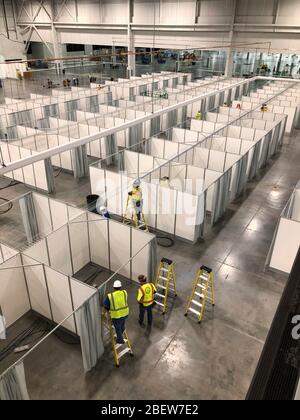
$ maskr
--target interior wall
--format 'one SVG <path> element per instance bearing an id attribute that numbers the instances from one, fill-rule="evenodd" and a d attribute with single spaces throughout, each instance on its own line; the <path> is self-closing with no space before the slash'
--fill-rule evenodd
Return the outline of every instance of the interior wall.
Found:
<path id="1" fill-rule="evenodd" d="M 19 29 L 15 25 L 14 13 L 12 4 L 11 0 L 6 0 L 0 3 L 0 62 L 2 61 L 1 56 L 6 60 L 21 59 L 25 57 L 24 52 L 24 45 L 23 40 L 19 33 Z"/>
<path id="2" fill-rule="evenodd" d="M 66 5 L 66 1 L 59 0 L 55 2 L 55 23 L 58 41 L 63 44 L 68 43 L 79 43 L 93 45 L 111 45 L 128 46 L 128 23 L 131 23 L 131 41 L 135 47 L 153 46 L 153 25 L 156 24 L 156 31 L 155 42 L 157 47 L 166 48 L 200 48 L 215 47 L 219 49 L 228 45 L 235 2 L 231 0 L 130 0 L 132 12 L 130 19 L 129 6 L 129 0 L 69 0 Z M 300 3 L 296 0 L 238 0 L 234 22 L 234 41 L 250 43 L 255 42 L 266 43 L 260 47 L 265 51 L 269 51 L 269 42 L 272 49 L 289 50 L 296 52 L 300 51 L 299 27 Z M 18 0 L 17 4 L 20 11 L 18 22 L 20 29 L 25 29 L 29 22 L 33 21 L 39 33 L 33 31 L 32 41 L 41 42 L 41 38 L 45 41 L 52 43 L 53 39 L 50 16 L 50 0 L 45 0 L 42 8 L 39 1 L 33 0 L 23 2 Z M 249 46 L 249 50 L 255 50 L 256 46 Z M 24 41 L 27 37 L 29 29 L 24 34 Z M 267 27 L 261 27 L 257 25 L 270 25 Z M 5 1 L 11 4 L 11 0 Z M 24 9 L 20 7 L 24 3 Z"/>

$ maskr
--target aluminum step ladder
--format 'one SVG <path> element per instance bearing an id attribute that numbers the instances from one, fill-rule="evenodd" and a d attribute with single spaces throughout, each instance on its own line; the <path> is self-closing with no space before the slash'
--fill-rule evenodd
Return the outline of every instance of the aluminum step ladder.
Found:
<path id="1" fill-rule="evenodd" d="M 123 216 L 123 223 L 127 225 L 132 225 L 138 229 L 139 229 L 145 232 L 149 232 L 148 226 L 144 215 L 143 210 L 141 213 L 141 218 L 139 222 L 138 218 L 137 213 L 133 205 L 130 208 L 131 198 L 128 194 L 125 212 Z M 131 213 L 130 217 L 129 215 L 129 210 Z"/>
<path id="2" fill-rule="evenodd" d="M 103 323 L 104 326 L 107 332 L 110 336 L 112 346 L 113 350 L 113 354 L 116 367 L 120 367 L 120 360 L 124 355 L 128 354 L 132 357 L 134 356 L 131 344 L 127 334 L 127 331 L 125 329 L 123 336 L 124 340 L 124 344 L 118 344 L 116 341 L 117 336 L 116 335 L 115 329 L 113 325 L 110 313 L 106 310 L 104 310 L 102 315 Z"/>
<path id="3" fill-rule="evenodd" d="M 202 265 L 197 273 L 194 283 L 191 295 L 190 295 L 186 309 L 185 316 L 187 316 L 190 312 L 198 317 L 198 323 L 201 323 L 204 313 L 205 308 L 207 301 L 211 303 L 215 307 L 214 283 L 213 278 L 213 272 L 211 268 Z"/>
<path id="4" fill-rule="evenodd" d="M 167 299 L 170 291 L 172 292 L 174 297 L 177 297 L 176 280 L 175 275 L 174 264 L 172 260 L 166 258 L 162 258 L 158 269 L 158 273 L 155 284 L 157 291 L 155 295 L 155 302 L 158 306 L 162 308 L 162 312 L 163 316 L 166 312 L 167 306 Z"/>

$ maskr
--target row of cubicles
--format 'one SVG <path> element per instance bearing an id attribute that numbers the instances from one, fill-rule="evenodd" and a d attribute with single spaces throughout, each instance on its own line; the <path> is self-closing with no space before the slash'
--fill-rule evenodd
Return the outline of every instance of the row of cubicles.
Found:
<path id="1" fill-rule="evenodd" d="M 73 141 L 85 137 L 97 134 L 106 129 L 111 128 L 150 114 L 175 104 L 183 100 L 183 93 L 186 99 L 205 93 L 213 92 L 225 86 L 222 80 L 213 78 L 197 83 L 197 87 L 186 86 L 181 85 L 181 94 L 174 94 L 172 99 L 152 99 L 146 96 L 135 96 L 135 102 L 124 99 L 115 99 L 112 91 L 100 92 L 94 89 L 82 89 L 74 88 L 69 92 L 54 90 L 52 96 L 33 95 L 30 101 L 22 101 L 6 98 L 7 106 L 0 109 L 2 143 L 0 145 L 1 163 L 6 164 Z M 186 119 L 197 113 L 198 108 L 203 106 L 204 100 L 165 114 L 159 117 L 118 132 L 111 136 L 101 138 L 89 143 L 86 147 L 78 148 L 56 155 L 50 160 L 46 160 L 6 175 L 15 180 L 48 192 L 53 192 L 55 188 L 55 182 L 53 168 L 60 168 L 73 173 L 77 179 L 88 175 L 88 157 L 102 159 L 115 153 L 120 148 L 129 148 L 144 138 L 148 138 L 175 125 L 184 124 Z M 207 109 L 223 103 L 223 95 L 214 94 L 211 100 L 206 102 Z M 237 80 L 231 79 L 226 81 L 227 91 L 223 94 L 227 97 L 232 93 L 230 86 L 235 85 Z M 164 75 L 162 79 L 174 80 L 173 74 Z M 113 101 L 118 102 L 118 107 L 106 104 Z M 90 106 L 96 96 L 97 100 L 93 107 Z M 249 83 L 244 83 L 248 90 Z M 236 95 L 236 89 L 233 94 L 235 99 Z M 89 112 L 95 109 L 99 112 Z"/>

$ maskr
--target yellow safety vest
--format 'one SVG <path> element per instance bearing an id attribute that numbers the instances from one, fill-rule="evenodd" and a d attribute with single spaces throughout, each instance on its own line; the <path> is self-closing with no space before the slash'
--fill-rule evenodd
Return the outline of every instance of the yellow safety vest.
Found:
<path id="1" fill-rule="evenodd" d="M 140 201 L 141 203 L 142 197 L 142 192 L 140 188 L 134 188 L 132 191 L 132 196 L 131 196 L 133 201 L 137 202 Z"/>
<path id="2" fill-rule="evenodd" d="M 124 290 L 118 290 L 108 294 L 108 296 L 110 303 L 110 310 L 111 318 L 113 319 L 117 319 L 125 317 L 129 315 L 128 299 L 128 295 L 126 291 Z"/>
<path id="3" fill-rule="evenodd" d="M 202 120 L 202 113 L 198 112 L 196 115 L 195 119 L 198 120 Z"/>
<path id="4" fill-rule="evenodd" d="M 142 305 L 146 307 L 152 305 L 154 301 L 154 295 L 156 291 L 156 288 L 154 284 L 150 283 L 146 283 L 139 287 L 138 294 L 138 302 L 144 304 Z"/>

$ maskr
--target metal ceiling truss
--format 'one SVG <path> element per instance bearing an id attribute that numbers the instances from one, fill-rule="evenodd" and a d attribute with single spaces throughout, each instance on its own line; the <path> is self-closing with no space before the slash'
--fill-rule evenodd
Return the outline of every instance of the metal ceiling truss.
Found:
<path id="1" fill-rule="evenodd" d="M 37 7 L 34 13 L 32 6 L 32 1 L 31 4 L 31 13 L 27 11 L 28 2 L 24 0 L 20 2 L 16 2 L 16 6 L 17 6 L 19 10 L 17 18 L 17 23 L 20 27 L 23 24 L 19 21 L 24 13 L 29 17 L 29 22 L 26 22 L 26 26 L 21 32 L 22 36 L 23 35 L 27 34 L 27 38 L 25 42 L 25 53 L 27 54 L 34 31 L 46 47 L 52 56 L 54 56 L 54 49 L 45 40 L 35 24 L 38 24 L 37 19 L 42 9 L 46 13 L 51 23 L 53 23 L 52 15 L 47 9 L 45 5 L 45 0 L 37 0 Z"/>
<path id="2" fill-rule="evenodd" d="M 77 21 L 78 11 L 78 7 L 77 0 L 75 2 L 75 12 L 76 16 L 73 15 L 68 6 L 69 0 L 63 0 L 59 8 L 55 17 L 55 21 L 59 21 L 60 18 L 64 11 L 68 11 L 67 12 L 73 20 L 75 22 Z"/>

